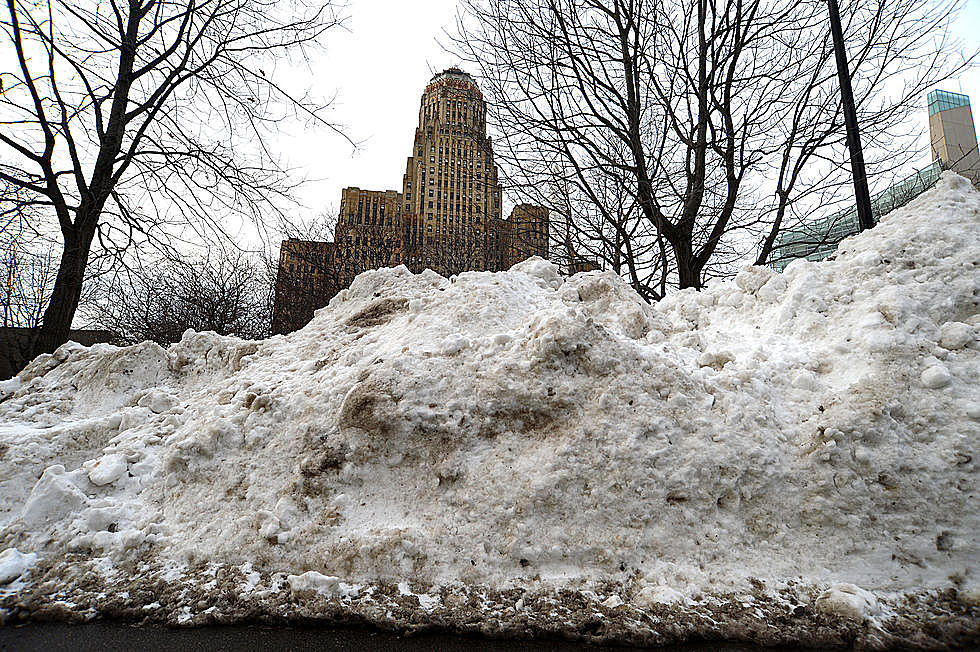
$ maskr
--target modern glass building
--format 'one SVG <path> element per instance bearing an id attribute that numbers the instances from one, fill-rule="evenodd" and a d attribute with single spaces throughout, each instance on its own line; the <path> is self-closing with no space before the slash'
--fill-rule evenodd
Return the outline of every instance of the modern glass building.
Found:
<path id="1" fill-rule="evenodd" d="M 936 184 L 942 171 L 950 169 L 980 185 L 980 159 L 968 96 L 936 89 L 927 95 L 933 163 L 872 197 L 872 214 L 876 222 L 885 214 L 906 204 L 923 192 Z M 781 272 L 793 259 L 804 258 L 812 261 L 823 260 L 833 253 L 841 240 L 859 231 L 856 205 L 832 215 L 779 233 L 770 258 L 771 267 Z"/>

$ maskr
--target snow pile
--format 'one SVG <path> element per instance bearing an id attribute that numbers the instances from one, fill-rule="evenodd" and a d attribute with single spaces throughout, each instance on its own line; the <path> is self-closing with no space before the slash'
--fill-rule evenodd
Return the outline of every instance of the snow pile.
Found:
<path id="1" fill-rule="evenodd" d="M 0 550 L 6 583 L 28 570 L 37 581 L 0 593 L 7 614 L 70 613 L 142 615 L 179 623 L 258 617 L 359 618 L 406 627 L 432 625 L 495 632 L 554 632 L 610 640 L 656 642 L 708 635 L 771 642 L 794 640 L 934 645 L 976 638 L 978 512 L 974 460 L 980 427 L 978 284 L 980 193 L 951 173 L 934 189 L 886 218 L 877 229 L 843 242 L 835 261 L 791 264 L 782 275 L 755 267 L 701 292 L 683 291 L 649 307 L 613 274 L 594 272 L 563 279 L 551 263 L 533 258 L 504 273 L 411 274 L 403 267 L 363 273 L 302 331 L 256 343 L 191 331 L 168 350 L 151 343 L 128 347 L 66 345 L 0 387 Z"/>

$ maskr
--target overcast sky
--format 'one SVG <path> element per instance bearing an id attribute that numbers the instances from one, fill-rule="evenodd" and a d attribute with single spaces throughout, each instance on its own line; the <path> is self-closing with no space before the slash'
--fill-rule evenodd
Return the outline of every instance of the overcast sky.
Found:
<path id="1" fill-rule="evenodd" d="M 401 190 L 401 180 L 412 143 L 421 93 L 432 74 L 458 63 L 439 46 L 444 31 L 455 26 L 456 0 L 349 0 L 347 32 L 335 31 L 327 35 L 327 57 L 313 63 L 314 83 L 319 94 L 337 93 L 332 115 L 359 144 L 356 150 L 341 138 L 324 129 L 306 129 L 294 126 L 281 143 L 290 163 L 310 179 L 300 198 L 315 213 L 338 206 L 342 187 L 353 186 L 375 190 Z M 968 0 L 952 34 L 968 47 L 980 45 L 980 0 Z M 976 67 L 942 87 L 948 90 L 970 94 L 975 124 L 980 123 L 980 70 Z M 922 153 L 919 168 L 930 162 L 927 138 L 919 143 Z M 923 97 L 920 123 L 909 127 L 927 129 L 927 114 Z"/>

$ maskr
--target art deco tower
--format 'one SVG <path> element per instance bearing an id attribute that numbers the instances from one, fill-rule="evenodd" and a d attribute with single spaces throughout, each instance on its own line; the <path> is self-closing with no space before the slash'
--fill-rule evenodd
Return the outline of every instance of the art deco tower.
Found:
<path id="1" fill-rule="evenodd" d="M 486 103 L 473 78 L 458 68 L 451 68 L 431 78 L 422 96 L 412 155 L 408 158 L 403 183 L 403 222 L 407 228 L 403 262 L 415 272 L 430 268 L 442 274 L 451 274 L 466 270 L 499 269 L 501 264 L 500 230 L 501 196 L 491 140 L 486 135 Z"/>

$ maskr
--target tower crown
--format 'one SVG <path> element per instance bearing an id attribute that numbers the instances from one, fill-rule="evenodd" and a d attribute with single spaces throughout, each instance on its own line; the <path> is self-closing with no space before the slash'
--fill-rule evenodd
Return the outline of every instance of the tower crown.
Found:
<path id="1" fill-rule="evenodd" d="M 438 89 L 450 89 L 458 91 L 469 91 L 473 93 L 478 97 L 482 99 L 482 95 L 476 82 L 469 74 L 457 67 L 451 67 L 434 75 L 430 80 L 425 89 L 425 93 L 430 93 Z"/>
<path id="2" fill-rule="evenodd" d="M 450 78 L 467 81 L 476 85 L 475 81 L 468 73 L 457 67 L 453 66 L 441 72 L 437 73 L 430 79 L 430 83 L 437 81 L 441 79 Z"/>

